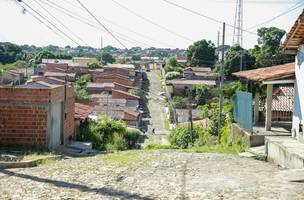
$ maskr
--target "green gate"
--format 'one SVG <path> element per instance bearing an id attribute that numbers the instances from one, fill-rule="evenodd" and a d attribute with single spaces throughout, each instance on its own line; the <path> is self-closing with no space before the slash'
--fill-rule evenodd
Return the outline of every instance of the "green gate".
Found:
<path id="1" fill-rule="evenodd" d="M 233 105 L 233 117 L 235 122 L 243 128 L 244 128 L 252 132 L 253 126 L 253 103 L 252 94 L 247 92 L 237 91 L 236 92 Z"/>

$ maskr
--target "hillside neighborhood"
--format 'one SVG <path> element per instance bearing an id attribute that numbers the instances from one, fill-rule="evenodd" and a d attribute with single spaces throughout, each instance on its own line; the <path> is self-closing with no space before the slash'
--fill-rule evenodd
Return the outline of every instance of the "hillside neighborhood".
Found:
<path id="1" fill-rule="evenodd" d="M 210 20 L 222 27 L 217 36 L 217 44 L 209 39 L 191 39 L 191 43 L 184 48 L 159 48 L 151 46 L 145 48 L 140 45 L 127 46 L 127 42 L 140 43 L 140 37 L 153 40 L 153 34 L 147 36 L 144 30 L 138 34 L 132 24 L 127 25 L 132 34 L 126 36 L 106 27 L 112 21 L 94 14 L 86 0 L 64 1 L 59 3 L 55 0 L 14 0 L 14 7 L 22 8 L 22 13 L 51 31 L 77 45 L 67 45 L 63 47 L 55 45 L 20 45 L 14 42 L 0 40 L 0 199 L 203 199 L 265 199 L 304 200 L 304 138 L 303 134 L 304 116 L 304 2 L 294 1 L 290 9 L 269 20 L 247 29 L 243 28 L 243 7 L 255 4 L 282 4 L 277 2 L 255 2 L 236 0 L 235 21 L 234 25 L 213 18 L 172 1 L 161 0 L 164 5 L 192 15 Z M 103 31 L 116 45 L 102 46 L 105 38 L 101 37 L 101 46 L 97 48 L 86 45 L 78 45 L 81 39 L 69 26 L 74 27 L 73 23 L 63 23 L 69 18 L 81 23 L 81 29 L 85 33 L 85 26 Z M 122 11 L 128 13 L 174 37 L 189 41 L 188 37 L 141 15 L 127 6 L 126 1 L 108 0 Z M 246 34 L 257 37 L 253 48 L 245 48 Z M 288 30 L 266 25 L 275 20 L 287 24 Z M 230 37 L 228 28 L 233 28 L 233 43 L 228 42 L 226 37 Z M 280 20 L 293 12 L 297 12 L 296 18 Z M 155 42 L 166 43 L 157 38 Z M 60 20 L 59 15 L 66 17 Z"/>

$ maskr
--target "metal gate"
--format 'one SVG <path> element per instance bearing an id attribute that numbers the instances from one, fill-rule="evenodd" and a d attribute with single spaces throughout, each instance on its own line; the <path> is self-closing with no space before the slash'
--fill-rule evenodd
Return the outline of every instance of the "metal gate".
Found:
<path id="1" fill-rule="evenodd" d="M 233 102 L 233 117 L 235 122 L 243 128 L 244 128 L 252 132 L 253 126 L 253 103 L 252 94 L 247 92 L 237 91 L 236 92 Z"/>

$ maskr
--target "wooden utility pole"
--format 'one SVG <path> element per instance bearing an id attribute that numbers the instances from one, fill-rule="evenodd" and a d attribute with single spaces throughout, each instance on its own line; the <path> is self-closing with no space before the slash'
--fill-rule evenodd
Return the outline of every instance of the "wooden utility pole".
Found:
<path id="1" fill-rule="evenodd" d="M 222 41 L 221 56 L 221 60 L 220 77 L 220 93 L 219 102 L 218 125 L 218 141 L 220 144 L 221 134 L 221 130 L 222 116 L 223 98 L 224 98 L 222 92 L 223 83 L 224 79 L 224 54 L 225 36 L 225 23 L 224 21 L 223 26 Z"/>
<path id="2" fill-rule="evenodd" d="M 192 93 L 191 89 L 193 89 L 189 87 L 188 90 L 189 111 L 189 128 L 191 139 L 192 144 L 194 142 L 193 129 L 193 124 L 192 109 Z"/>

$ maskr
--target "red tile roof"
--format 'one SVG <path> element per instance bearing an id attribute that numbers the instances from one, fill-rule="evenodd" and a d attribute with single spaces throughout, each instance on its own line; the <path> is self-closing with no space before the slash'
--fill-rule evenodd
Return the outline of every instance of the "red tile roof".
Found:
<path id="1" fill-rule="evenodd" d="M 287 54 L 294 55 L 297 53 L 298 46 L 304 43 L 304 9 L 298 18 L 295 22 L 289 33 L 288 33 L 284 42 L 283 43 L 283 48 Z"/>
<path id="2" fill-rule="evenodd" d="M 75 103 L 75 111 L 74 118 L 76 119 L 85 120 L 88 116 L 89 115 L 90 115 L 93 110 L 93 107 L 89 105 L 81 103 Z"/>
<path id="3" fill-rule="evenodd" d="M 289 63 L 275 66 L 250 70 L 233 73 L 233 75 L 239 78 L 242 78 L 253 81 L 257 81 L 276 80 L 290 78 L 294 78 L 295 74 L 295 63 L 293 62 L 294 63 Z"/>

